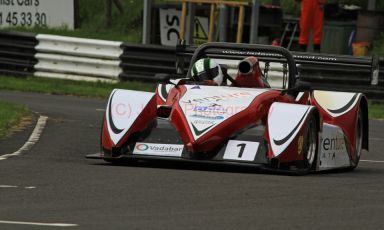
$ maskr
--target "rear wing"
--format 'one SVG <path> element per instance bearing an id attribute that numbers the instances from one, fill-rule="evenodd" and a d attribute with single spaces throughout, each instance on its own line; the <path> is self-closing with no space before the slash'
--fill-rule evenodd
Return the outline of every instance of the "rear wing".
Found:
<path id="1" fill-rule="evenodd" d="M 225 59 L 242 59 L 248 56 L 256 56 L 260 61 L 267 62 L 275 62 L 286 63 L 295 66 L 295 68 L 289 68 L 297 74 L 296 65 L 299 70 L 304 71 L 310 69 L 311 71 L 316 70 L 320 71 L 326 68 L 333 70 L 354 72 L 357 71 L 370 76 L 370 81 L 372 85 L 377 85 L 379 76 L 379 56 L 363 57 L 356 57 L 345 55 L 321 54 L 315 53 L 293 52 L 287 50 L 281 47 L 277 47 L 253 44 L 223 43 L 213 43 L 207 43 L 197 47 L 182 45 L 176 45 L 176 56 L 177 60 L 176 65 L 178 74 L 185 74 L 189 75 L 188 70 L 198 59 L 205 57 Z M 289 56 L 293 57 L 293 61 L 288 57 Z"/>

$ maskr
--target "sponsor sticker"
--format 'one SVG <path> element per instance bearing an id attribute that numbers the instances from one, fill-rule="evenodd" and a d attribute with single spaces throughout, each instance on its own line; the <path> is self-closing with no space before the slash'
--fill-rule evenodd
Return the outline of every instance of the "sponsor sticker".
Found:
<path id="1" fill-rule="evenodd" d="M 300 137 L 299 135 L 298 142 L 297 146 L 298 144 L 298 155 L 300 155 L 302 153 L 304 141 L 303 135 L 301 135 Z"/>
<path id="2" fill-rule="evenodd" d="M 210 106 L 206 106 L 196 105 L 195 107 L 194 105 L 193 111 L 200 113 L 207 114 L 216 114 L 221 115 L 226 113 L 227 111 L 227 109 L 222 107 L 219 105 Z"/>
<path id="3" fill-rule="evenodd" d="M 347 149 L 347 143 L 342 130 L 340 127 L 325 123 L 324 122 L 322 137 L 320 140 L 319 153 L 320 162 L 319 163 L 319 169 L 328 169 L 332 168 L 350 166 L 350 158 Z"/>
<path id="4" fill-rule="evenodd" d="M 214 120 L 195 120 L 191 122 L 192 124 L 199 125 L 213 125 L 215 124 Z"/>
<path id="5" fill-rule="evenodd" d="M 224 116 L 207 116 L 203 115 L 193 114 L 194 115 L 190 115 L 190 117 L 197 118 L 212 120 L 223 120 L 224 118 Z"/>
<path id="6" fill-rule="evenodd" d="M 180 144 L 165 144 L 149 143 L 145 143 L 137 142 L 134 149 L 133 154 L 140 155 L 149 155 L 158 156 L 177 157 L 181 157 L 184 146 Z"/>

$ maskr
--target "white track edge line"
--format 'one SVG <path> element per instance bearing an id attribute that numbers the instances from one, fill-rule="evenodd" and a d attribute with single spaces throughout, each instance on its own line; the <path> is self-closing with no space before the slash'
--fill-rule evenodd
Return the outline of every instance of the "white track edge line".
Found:
<path id="1" fill-rule="evenodd" d="M 26 225 L 44 226 L 59 227 L 73 227 L 80 226 L 76 224 L 60 223 L 46 223 L 32 222 L 28 222 L 10 221 L 6 221 L 0 220 L 0 224 L 9 224 Z"/>
<path id="2" fill-rule="evenodd" d="M 32 148 L 32 147 L 39 139 L 46 125 L 46 124 L 48 117 L 46 116 L 40 116 L 32 133 L 29 138 L 20 149 L 13 153 L 9 154 L 1 155 L 0 157 L 0 161 L 8 159 L 10 157 L 14 156 L 18 156 L 22 154 L 24 152 Z"/>
<path id="3" fill-rule="evenodd" d="M 384 161 L 372 160 L 359 160 L 363 162 L 377 163 L 384 163 Z"/>
<path id="4" fill-rule="evenodd" d="M 18 186 L 12 185 L 0 185 L 0 188 L 18 188 Z"/>

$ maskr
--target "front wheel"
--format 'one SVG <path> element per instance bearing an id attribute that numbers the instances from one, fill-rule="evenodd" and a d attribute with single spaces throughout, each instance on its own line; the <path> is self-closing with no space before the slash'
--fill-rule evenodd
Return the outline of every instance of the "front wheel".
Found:
<path id="1" fill-rule="evenodd" d="M 317 120 L 314 114 L 311 114 L 304 134 L 303 136 L 304 140 L 303 147 L 303 167 L 300 169 L 306 173 L 315 170 L 316 166 L 317 155 L 318 149 L 318 129 Z"/>

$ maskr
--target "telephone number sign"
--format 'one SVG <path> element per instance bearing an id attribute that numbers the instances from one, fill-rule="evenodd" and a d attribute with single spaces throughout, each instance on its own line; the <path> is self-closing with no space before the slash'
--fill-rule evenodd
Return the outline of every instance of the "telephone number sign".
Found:
<path id="1" fill-rule="evenodd" d="M 74 0 L 0 0 L 0 27 L 14 27 L 18 26 L 27 27 L 39 26 L 46 27 L 65 27 L 69 29 L 73 29 L 74 25 Z"/>

